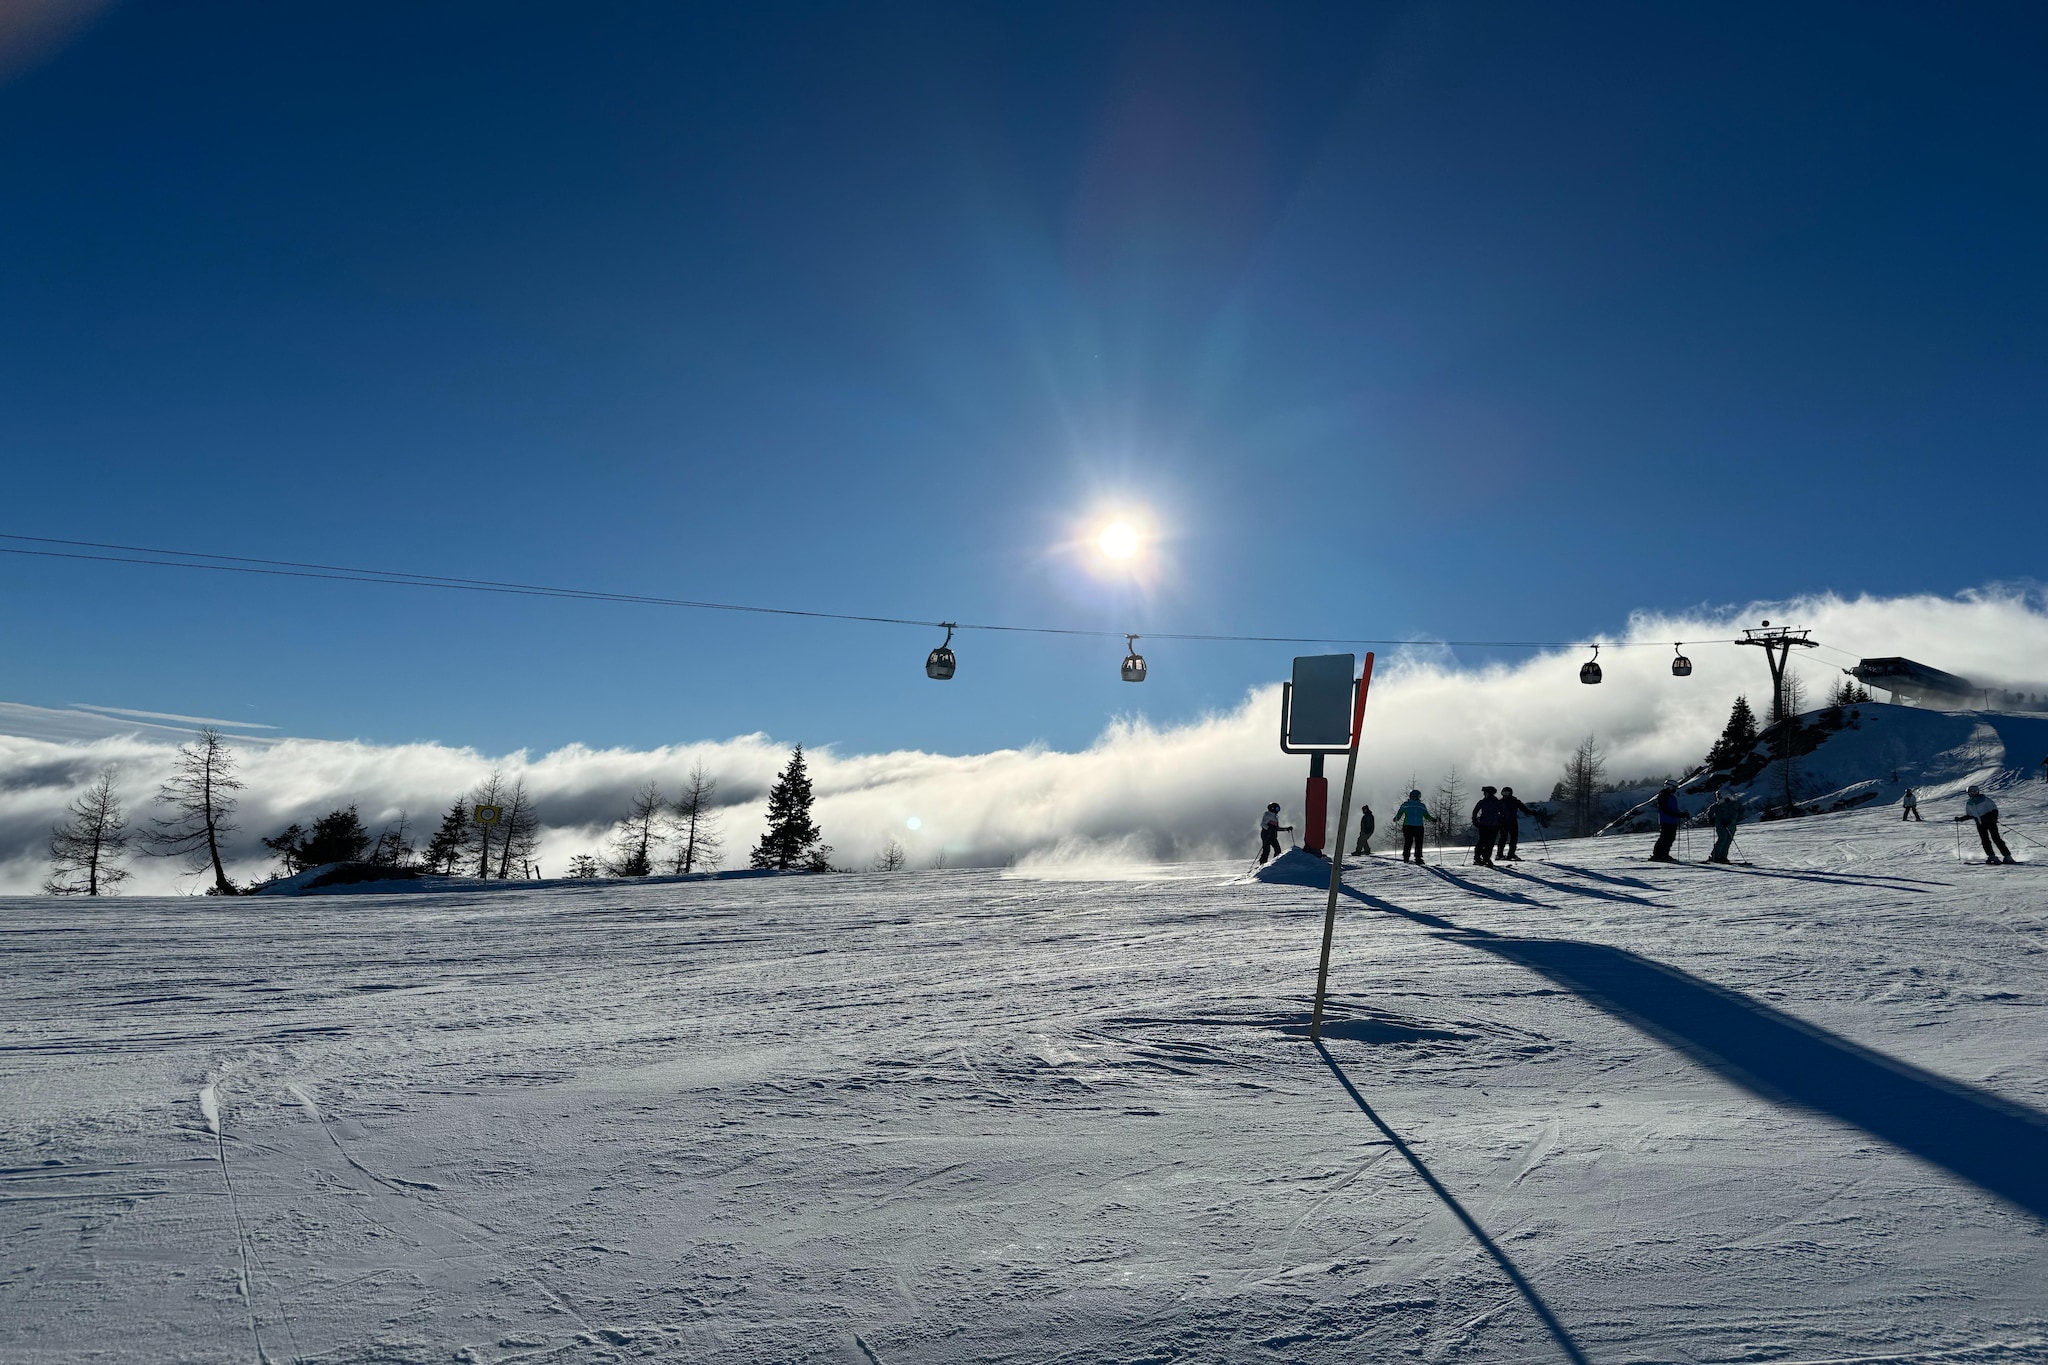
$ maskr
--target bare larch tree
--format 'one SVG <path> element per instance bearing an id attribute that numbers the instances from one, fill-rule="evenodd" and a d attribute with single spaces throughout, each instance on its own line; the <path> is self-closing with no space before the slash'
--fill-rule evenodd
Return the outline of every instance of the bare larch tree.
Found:
<path id="1" fill-rule="evenodd" d="M 526 792 L 523 776 L 515 779 L 504 800 L 504 817 L 498 835 L 502 841 L 497 875 L 501 879 L 510 877 L 515 866 L 525 875 L 524 868 L 538 850 L 540 821 L 531 796 Z"/>
<path id="2" fill-rule="evenodd" d="M 659 824 L 668 802 L 656 783 L 649 781 L 635 795 L 628 815 L 617 828 L 606 862 L 606 871 L 614 877 L 646 877 L 654 872 L 654 855 L 663 839 Z"/>
<path id="3" fill-rule="evenodd" d="M 1457 842 L 1459 834 L 1469 823 L 1464 808 L 1466 790 L 1454 764 L 1447 775 L 1438 785 L 1429 806 L 1430 813 L 1434 818 L 1431 840 L 1440 847 L 1447 843 Z"/>
<path id="4" fill-rule="evenodd" d="M 239 828 L 231 820 L 243 782 L 234 777 L 235 759 L 220 733 L 210 727 L 200 730 L 194 740 L 179 749 L 175 766 L 160 788 L 156 798 L 173 812 L 168 819 L 154 817 L 147 841 L 150 851 L 158 855 L 183 857 L 201 874 L 210 870 L 215 883 L 206 894 L 229 896 L 240 893 L 225 871 L 221 848 L 227 835 Z"/>
<path id="5" fill-rule="evenodd" d="M 503 810 L 506 799 L 506 791 L 501 772 L 493 771 L 487 779 L 471 791 L 468 800 L 468 843 L 462 852 L 466 855 L 473 852 L 476 858 L 476 875 L 480 880 L 491 876 L 491 857 L 498 840 L 504 837 L 506 827 Z M 497 822 L 479 823 L 474 818 L 478 807 L 496 807 L 500 813 Z"/>
<path id="6" fill-rule="evenodd" d="M 130 837 L 111 768 L 101 772 L 91 787 L 71 804 L 69 821 L 53 828 L 50 849 L 53 870 L 44 888 L 47 894 L 96 896 L 114 894 L 118 885 L 132 874 L 118 864 L 128 848 Z"/>
<path id="7" fill-rule="evenodd" d="M 701 869 L 715 868 L 720 864 L 722 843 L 714 801 L 718 785 L 699 762 L 693 766 L 670 810 L 671 874 L 688 874 Z"/>
<path id="8" fill-rule="evenodd" d="M 1595 833 L 1601 825 L 1602 806 L 1599 785 L 1605 773 L 1604 757 L 1595 736 L 1589 735 L 1566 762 L 1563 780 L 1559 785 L 1561 799 L 1566 803 L 1570 816 L 1570 833 L 1575 837 L 1584 837 Z"/>

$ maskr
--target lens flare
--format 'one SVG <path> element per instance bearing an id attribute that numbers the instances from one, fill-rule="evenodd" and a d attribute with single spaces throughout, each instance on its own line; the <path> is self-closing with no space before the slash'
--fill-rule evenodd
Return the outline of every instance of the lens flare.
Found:
<path id="1" fill-rule="evenodd" d="M 1112 559 L 1128 559 L 1138 551 L 1140 538 L 1136 529 L 1126 521 L 1118 520 L 1110 523 L 1101 530 L 1098 539 L 1098 546 L 1103 554 Z"/>

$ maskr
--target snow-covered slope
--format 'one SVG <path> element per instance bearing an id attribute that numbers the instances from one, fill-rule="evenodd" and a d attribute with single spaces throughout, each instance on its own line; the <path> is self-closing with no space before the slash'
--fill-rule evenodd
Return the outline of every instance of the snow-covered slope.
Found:
<path id="1" fill-rule="evenodd" d="M 1681 802 L 1690 812 L 1702 811 L 1724 785 L 1742 797 L 1752 818 L 1764 813 L 1781 817 L 1788 805 L 1788 757 L 1791 802 L 1802 814 L 1898 803 L 1906 788 L 1915 788 L 1926 816 L 1960 812 L 1960 801 L 1944 805 L 1978 783 L 1999 792 L 2041 777 L 2043 759 L 2048 757 L 2048 717 L 1987 712 L 1945 712 L 1868 702 L 1852 708 L 1828 708 L 1798 716 L 1796 726 L 1768 728 L 1751 754 L 1729 770 L 1701 772 L 1681 784 Z M 1640 833 L 1655 824 L 1652 796 L 1613 821 L 1604 833 Z"/>
<path id="2" fill-rule="evenodd" d="M 1958 864 L 1952 827 L 1868 809 L 1744 828 L 1749 867 L 1650 866 L 1633 839 L 1551 844 L 1553 858 L 1498 871 L 1375 859 L 1352 873 L 1338 932 L 1327 1052 L 1303 1039 L 1325 892 L 1249 880 L 1244 861 L 1105 882 L 955 872 L 273 900 L 0 901 L 0 1360 L 744 1361 L 749 1362 L 2011 1361 L 2048 1359 L 2048 867 Z M 2045 816 L 2036 783 L 2006 793 L 2016 851 L 2035 860 Z"/>

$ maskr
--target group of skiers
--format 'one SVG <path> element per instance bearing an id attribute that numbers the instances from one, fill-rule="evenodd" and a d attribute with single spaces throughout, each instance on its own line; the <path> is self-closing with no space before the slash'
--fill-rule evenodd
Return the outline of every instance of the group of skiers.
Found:
<path id="1" fill-rule="evenodd" d="M 1493 867 L 1498 861 L 1518 861 L 1519 818 L 1537 813 L 1516 797 L 1512 787 L 1484 786 L 1470 817 L 1475 834 L 1473 865 Z M 1953 817 L 1957 823 L 1971 821 L 1978 833 L 1988 865 L 2015 862 L 1998 830 L 1998 805 L 1977 785 L 1969 788 L 1964 814 Z M 1703 812 L 1717 835 L 1706 861 L 1727 864 L 1746 805 L 1725 786 Z M 1688 817 L 1679 800 L 1677 780 L 1667 778 L 1654 801 L 1659 828 L 1650 861 L 1677 862 L 1671 850 Z M 1423 802 L 1420 789 L 1412 789 L 1393 815 L 1402 838 L 1402 861 L 1423 864 L 1424 828 L 1439 821 Z M 1281 824 L 1281 806 L 1276 800 L 1268 806 L 1261 819 L 1260 865 L 1281 853 L 1277 835 L 1294 827 Z M 1358 839 L 1351 856 L 1369 856 L 1376 823 L 1370 804 L 1362 806 Z M 1921 820 L 1917 793 L 1909 787 L 1902 796 L 1902 820 Z"/>
<path id="2" fill-rule="evenodd" d="M 1481 798 L 1470 815 L 1476 835 L 1473 863 L 1488 867 L 1498 861 L 1519 861 L 1519 816 L 1537 812 L 1516 797 L 1512 787 L 1483 786 Z M 1413 789 L 1394 815 L 1395 824 L 1402 834 L 1402 861 L 1423 864 L 1424 827 L 1438 822 L 1422 800 L 1420 789 Z M 1281 853 L 1277 835 L 1294 827 L 1282 825 L 1280 803 L 1271 802 L 1260 821 L 1261 844 L 1258 860 L 1260 865 Z M 1361 807 L 1358 839 L 1351 856 L 1371 856 L 1370 841 L 1376 830 L 1376 819 L 1369 803 Z"/>

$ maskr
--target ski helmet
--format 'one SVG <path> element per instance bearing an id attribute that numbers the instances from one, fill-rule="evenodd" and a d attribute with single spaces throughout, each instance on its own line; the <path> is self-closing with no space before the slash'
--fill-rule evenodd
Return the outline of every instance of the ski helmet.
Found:
<path id="1" fill-rule="evenodd" d="M 1421 795 L 1420 789 L 1411 789 L 1408 794 L 1411 799 L 1419 799 Z"/>
<path id="2" fill-rule="evenodd" d="M 1663 783 L 1664 788 L 1670 790 L 1675 790 L 1678 785 L 1676 779 L 1667 778 Z"/>
<path id="3" fill-rule="evenodd" d="M 1495 786 L 1483 786 L 1481 790 L 1486 794 L 1495 794 L 1497 790 Z"/>
<path id="4" fill-rule="evenodd" d="M 1269 803 L 1268 810 L 1276 810 L 1280 809 L 1280 804 L 1277 801 Z"/>

